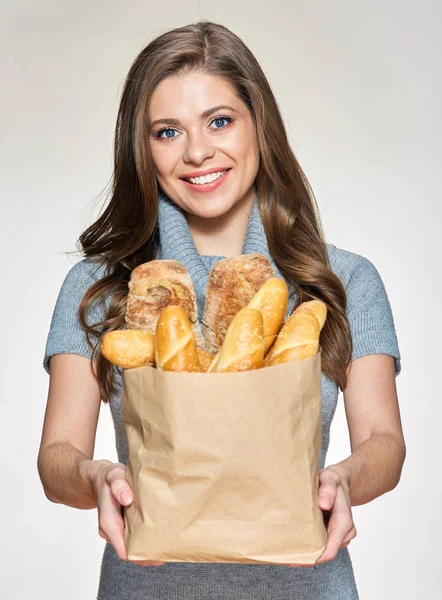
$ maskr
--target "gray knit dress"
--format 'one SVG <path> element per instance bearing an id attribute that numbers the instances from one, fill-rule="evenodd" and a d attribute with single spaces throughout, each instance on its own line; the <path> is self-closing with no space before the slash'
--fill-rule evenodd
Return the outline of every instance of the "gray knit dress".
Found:
<path id="1" fill-rule="evenodd" d="M 144 567 L 120 560 L 110 544 L 105 543 L 98 588 L 97 600 L 359 600 L 348 548 L 341 549 L 334 560 L 313 567 L 295 568 L 274 564 L 196 563 L 168 563 L 159 567 Z M 348 302 L 347 312 L 351 328 L 353 343 L 353 359 L 370 354 L 387 354 L 394 357 L 396 377 L 401 370 L 400 356 L 391 307 L 381 277 L 372 263 L 360 255 L 327 244 L 332 270 L 342 281 L 346 289 Z M 77 315 L 78 307 L 84 293 L 91 284 L 102 277 L 104 268 L 92 259 L 83 259 L 69 270 L 61 287 L 55 306 L 45 349 L 44 366 L 49 374 L 51 356 L 60 353 L 70 353 L 90 357 L 90 352 Z M 199 318 L 202 319 L 205 289 L 210 268 L 223 256 L 199 256 L 182 211 L 160 192 L 159 201 L 159 226 L 161 247 L 157 258 L 177 259 L 185 265 L 190 273 L 197 293 Z M 324 469 L 329 440 L 330 427 L 338 401 L 338 387 L 322 374 L 322 444 L 319 468 Z M 270 256 L 256 198 L 248 223 L 243 253 L 259 252 L 270 259 L 277 275 L 281 276 Z M 115 430 L 118 460 L 127 465 L 128 450 L 121 405 L 121 370 L 115 367 L 118 392 L 109 403 Z M 105 308 L 97 302 L 88 314 L 89 324 L 101 320 Z M 293 306 L 297 296 L 292 290 L 288 312 Z"/>

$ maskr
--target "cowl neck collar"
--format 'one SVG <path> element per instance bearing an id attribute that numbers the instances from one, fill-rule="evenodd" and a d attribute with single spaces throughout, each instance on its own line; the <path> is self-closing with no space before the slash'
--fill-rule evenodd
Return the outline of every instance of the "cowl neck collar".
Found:
<path id="1" fill-rule="evenodd" d="M 164 192 L 160 191 L 158 199 L 158 212 L 159 246 L 157 258 L 164 259 L 176 260 L 183 264 L 188 271 L 193 282 L 197 298 L 198 317 L 201 324 L 203 316 L 206 289 L 210 271 L 215 263 L 227 257 L 224 256 L 200 255 L 196 247 L 183 210 L 170 200 Z M 271 263 L 277 277 L 284 279 L 269 252 L 266 234 L 263 226 L 257 197 L 255 196 L 248 222 L 243 249 L 243 254 L 258 253 L 266 257 Z M 289 299 L 286 316 L 290 315 L 296 301 L 296 290 L 289 285 Z"/>

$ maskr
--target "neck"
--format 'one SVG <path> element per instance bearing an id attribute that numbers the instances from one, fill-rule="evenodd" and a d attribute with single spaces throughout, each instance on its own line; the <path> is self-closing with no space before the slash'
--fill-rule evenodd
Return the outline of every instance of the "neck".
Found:
<path id="1" fill-rule="evenodd" d="M 242 201 L 236 204 L 226 213 L 218 217 L 210 219 L 199 217 L 189 213 L 184 213 L 193 239 L 199 255 L 226 256 L 224 257 L 238 256 L 242 254 L 249 219 L 255 196 L 255 191 L 253 190 Z"/>

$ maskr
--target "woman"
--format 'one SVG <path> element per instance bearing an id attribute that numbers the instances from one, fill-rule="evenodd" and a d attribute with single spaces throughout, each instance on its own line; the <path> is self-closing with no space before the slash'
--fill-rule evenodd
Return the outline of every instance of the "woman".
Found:
<path id="1" fill-rule="evenodd" d="M 82 234 L 79 241 L 85 258 L 71 268 L 60 291 L 48 336 L 44 363 L 51 380 L 38 464 L 45 492 L 50 500 L 79 508 L 98 508 L 99 533 L 106 541 L 98 594 L 98 600 L 188 598 L 211 599 L 276 598 L 353 599 L 358 596 L 347 546 L 356 534 L 350 507 L 368 502 L 397 486 L 406 456 L 394 379 L 400 370 L 400 356 L 389 302 L 380 276 L 370 260 L 324 242 L 313 193 L 289 145 L 278 106 L 259 64 L 243 42 L 225 27 L 209 22 L 200 22 L 161 34 L 142 51 L 130 69 L 123 91 L 116 128 L 114 177 L 110 202 L 100 218 Z M 177 259 L 187 267 L 196 287 L 201 312 L 208 273 L 217 259 L 258 251 L 270 259 L 278 276 L 285 278 L 292 291 L 290 310 L 304 300 L 319 298 L 328 304 L 328 318 L 321 335 L 322 357 L 322 409 L 323 427 L 318 502 L 328 521 L 328 539 L 325 551 L 313 567 L 254 564 L 127 562 L 121 508 L 133 502 L 133 493 L 125 477 L 127 445 L 121 411 L 121 372 L 98 353 L 102 333 L 124 327 L 124 312 L 130 274 L 137 265 L 156 258 Z M 352 451 L 350 458 L 324 469 L 330 426 L 336 406 L 339 388 L 343 390 Z M 92 459 L 100 402 L 109 400 L 115 427 L 119 463 Z"/>

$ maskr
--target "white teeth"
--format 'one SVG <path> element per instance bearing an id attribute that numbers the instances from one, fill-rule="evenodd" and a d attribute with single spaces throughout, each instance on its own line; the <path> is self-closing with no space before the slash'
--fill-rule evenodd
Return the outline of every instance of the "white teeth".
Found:
<path id="1" fill-rule="evenodd" d="M 189 178 L 189 181 L 194 184 L 202 184 L 209 183 L 216 180 L 217 179 L 226 173 L 226 171 L 221 171 L 216 173 L 212 173 L 206 176 L 202 177 L 193 178 Z"/>

